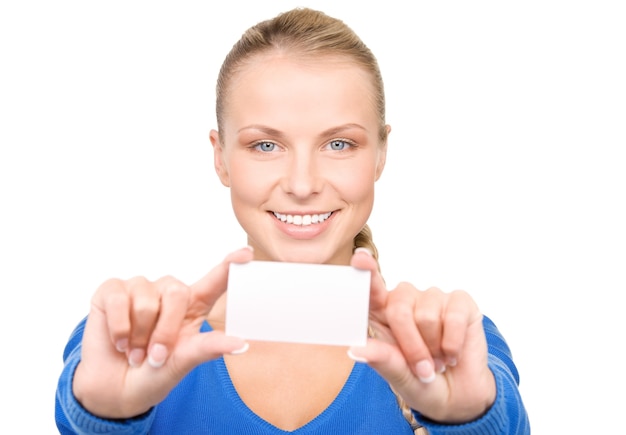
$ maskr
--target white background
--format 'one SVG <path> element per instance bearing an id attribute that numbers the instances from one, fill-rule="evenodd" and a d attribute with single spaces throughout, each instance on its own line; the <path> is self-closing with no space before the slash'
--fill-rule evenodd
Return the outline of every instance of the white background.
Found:
<path id="1" fill-rule="evenodd" d="M 53 414 L 55 385 L 62 366 L 62 350 L 71 330 L 88 311 L 90 295 L 105 278 L 144 275 L 153 278 L 170 273 L 190 283 L 247 240 L 232 216 L 228 195 L 213 172 L 208 130 L 214 127 L 214 81 L 224 55 L 248 26 L 294 6 L 312 6 L 345 20 L 377 54 L 386 83 L 391 134 L 388 165 L 377 187 L 377 204 L 370 222 L 381 254 L 382 270 L 390 287 L 405 279 L 420 287 L 462 288 L 472 293 L 484 313 L 495 321 L 513 349 L 534 434 L 618 433 L 623 428 L 624 352 L 625 229 L 626 15 L 619 1 L 431 2 L 407 8 L 408 2 L 273 1 L 257 2 L 15 1 L 0 4 L 0 321 L 4 401 L 0 413 L 4 425 L 19 425 L 11 433 L 56 434 Z"/>

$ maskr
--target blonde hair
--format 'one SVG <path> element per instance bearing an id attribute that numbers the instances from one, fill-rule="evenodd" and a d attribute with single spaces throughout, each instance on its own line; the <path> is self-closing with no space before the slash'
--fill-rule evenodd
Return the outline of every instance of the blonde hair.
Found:
<path id="1" fill-rule="evenodd" d="M 378 251 L 373 241 L 372 231 L 368 225 L 366 224 L 357 235 L 354 240 L 354 249 L 362 247 L 369 250 L 377 261 L 379 257 Z M 414 416 L 410 408 L 401 396 L 394 391 L 399 406 L 405 419 L 408 421 L 414 431 L 414 435 L 426 435 L 427 433 L 426 429 L 419 425 Z M 369 331 L 369 336 L 375 338 L 375 331 L 370 326 Z"/>
<path id="2" fill-rule="evenodd" d="M 260 22 L 247 30 L 235 44 L 227 55 L 219 71 L 216 89 L 216 113 L 219 135 L 223 135 L 223 119 L 225 115 L 228 90 L 233 77 L 250 63 L 255 56 L 273 52 L 282 52 L 302 58 L 321 57 L 325 56 L 347 59 L 368 72 L 372 80 L 374 104 L 379 120 L 379 138 L 381 145 L 386 144 L 388 134 L 385 118 L 385 99 L 383 82 L 378 63 L 374 55 L 353 30 L 342 21 L 315 10 L 307 8 L 296 8 L 280 14 L 274 18 Z M 366 247 L 378 260 L 378 252 L 374 244 L 369 226 L 365 225 L 354 239 L 354 247 Z M 394 391 L 403 414 L 417 435 L 427 433 L 416 421 L 410 409 L 399 395 Z"/>
<path id="3" fill-rule="evenodd" d="M 218 130 L 221 135 L 228 87 L 233 76 L 250 62 L 255 56 L 273 51 L 283 51 L 295 56 L 308 57 L 330 56 L 347 58 L 370 73 L 374 87 L 375 107 L 379 115 L 379 138 L 382 144 L 387 142 L 387 130 L 385 124 L 385 101 L 383 81 L 376 58 L 369 49 L 353 31 L 342 21 L 328 16 L 324 13 L 307 8 L 298 8 L 282 13 L 272 19 L 263 21 L 248 29 L 235 44 L 227 55 L 219 71 L 216 89 L 216 110 Z"/>

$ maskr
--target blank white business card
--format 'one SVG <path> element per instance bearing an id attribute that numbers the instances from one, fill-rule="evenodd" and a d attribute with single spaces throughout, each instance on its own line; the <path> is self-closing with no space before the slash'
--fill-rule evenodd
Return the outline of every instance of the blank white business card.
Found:
<path id="1" fill-rule="evenodd" d="M 370 284 L 370 272 L 348 266 L 256 261 L 243 264 L 231 263 L 228 281 L 225 331 L 227 335 L 253 340 L 353 346 L 365 346 L 367 337 Z"/>

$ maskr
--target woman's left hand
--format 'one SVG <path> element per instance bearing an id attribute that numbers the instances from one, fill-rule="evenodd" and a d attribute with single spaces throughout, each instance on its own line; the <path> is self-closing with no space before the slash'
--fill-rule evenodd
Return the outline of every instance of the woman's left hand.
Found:
<path id="1" fill-rule="evenodd" d="M 482 315 L 472 297 L 464 291 L 444 292 L 434 287 L 422 292 L 409 283 L 401 283 L 391 291 L 387 289 L 379 272 L 377 262 L 369 253 L 359 250 L 352 257 L 351 266 L 371 271 L 370 310 L 370 323 L 376 338 L 370 338 L 366 347 L 352 347 L 349 354 L 358 361 L 366 362 L 380 374 L 407 403 L 411 408 L 428 418 L 443 423 L 461 423 L 473 420 L 485 413 L 494 402 L 496 395 L 495 379 L 487 364 L 487 345 L 482 322 Z"/>

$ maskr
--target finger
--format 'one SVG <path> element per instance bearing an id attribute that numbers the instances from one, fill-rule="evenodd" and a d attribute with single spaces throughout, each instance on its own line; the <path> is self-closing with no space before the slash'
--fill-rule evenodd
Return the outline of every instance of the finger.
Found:
<path id="1" fill-rule="evenodd" d="M 416 303 L 414 313 L 414 321 L 425 344 L 433 358 L 441 360 L 443 353 L 441 346 L 443 333 L 443 321 L 446 298 L 447 296 L 438 289 L 434 287 L 418 294 L 419 299 Z M 446 366 L 441 366 L 437 369 L 442 370 Z M 436 366 L 438 361 L 435 361 Z"/>
<path id="2" fill-rule="evenodd" d="M 158 318 L 160 307 L 160 293 L 155 285 L 143 277 L 137 277 L 127 281 L 127 286 L 130 291 L 131 299 L 131 308 L 130 312 L 131 330 L 129 341 L 128 359 L 131 366 L 139 366 L 142 362 L 146 354 L 146 349 Z"/>
<path id="3" fill-rule="evenodd" d="M 187 311 L 190 291 L 189 287 L 176 279 L 170 276 L 159 279 L 155 284 L 160 290 L 161 296 L 160 313 L 155 327 L 150 338 L 150 344 L 148 348 L 148 361 L 150 365 L 156 368 L 162 366 L 175 345 Z"/>
<path id="4" fill-rule="evenodd" d="M 111 279 L 104 282 L 97 290 L 92 300 L 92 308 L 101 312 L 104 317 L 111 342 L 119 352 L 125 353 L 128 349 L 131 326 L 130 317 L 130 301 L 128 292 L 123 281 L 116 279 Z"/>
<path id="5" fill-rule="evenodd" d="M 423 383 L 431 383 L 435 377 L 435 367 L 433 357 L 415 321 L 415 308 L 419 302 L 420 292 L 409 283 L 400 283 L 395 289 L 390 292 L 386 311 L 389 326 L 400 350 L 412 371 Z"/>
<path id="6" fill-rule="evenodd" d="M 207 313 L 222 293 L 226 290 L 227 286 L 229 267 L 231 263 L 245 263 L 253 260 L 253 249 L 248 246 L 231 253 L 227 255 L 221 263 L 216 266 L 207 274 L 191 286 L 191 300 L 198 303 L 199 312 L 193 314 L 195 315 L 202 315 Z"/>
<path id="7" fill-rule="evenodd" d="M 467 334 L 471 325 L 477 322 L 482 324 L 482 316 L 475 303 L 471 297 L 464 291 L 458 290 L 450 293 L 443 319 L 443 334 L 441 344 L 442 353 L 446 356 L 446 363 L 452 366 L 456 365 L 466 341 Z"/>
<path id="8" fill-rule="evenodd" d="M 370 311 L 375 311 L 383 309 L 385 307 L 387 299 L 387 289 L 379 270 L 377 261 L 372 255 L 370 251 L 364 248 L 357 248 L 354 253 L 351 259 L 351 266 L 359 269 L 371 271 L 370 292 Z"/>

